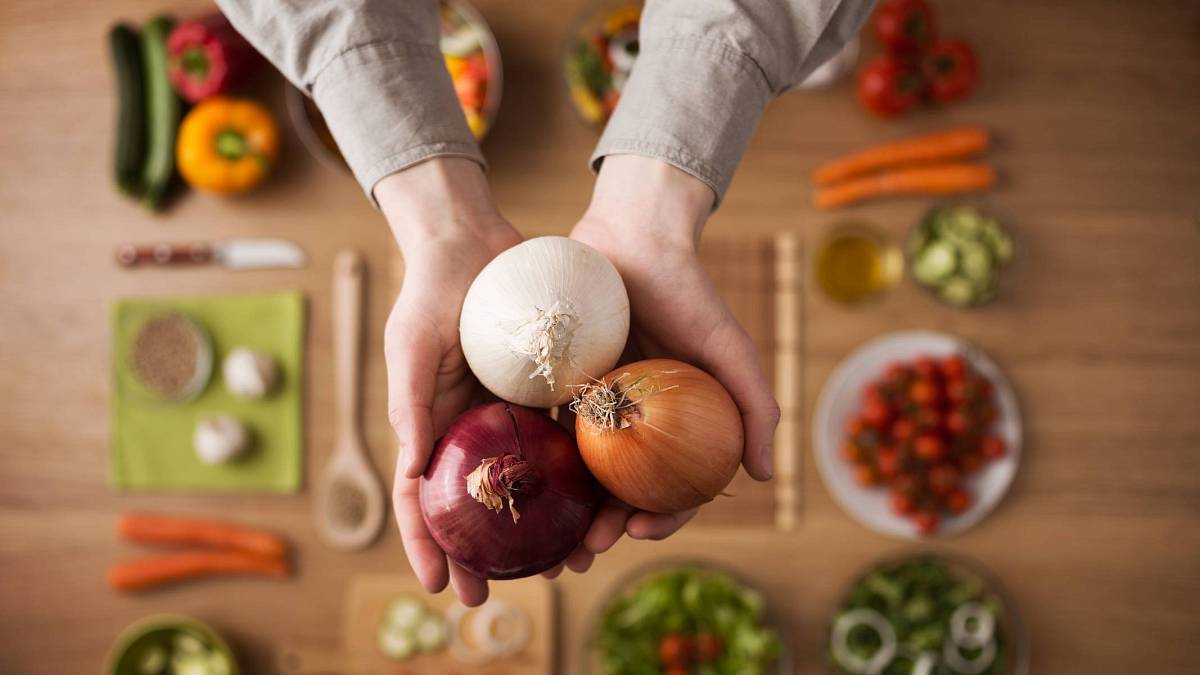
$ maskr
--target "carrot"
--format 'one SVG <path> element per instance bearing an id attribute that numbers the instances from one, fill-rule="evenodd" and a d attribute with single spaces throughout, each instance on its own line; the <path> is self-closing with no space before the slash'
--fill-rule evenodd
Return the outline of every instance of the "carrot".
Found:
<path id="1" fill-rule="evenodd" d="M 902 195 L 954 193 L 986 189 L 995 183 L 996 173 L 990 165 L 979 163 L 952 163 L 893 170 L 847 181 L 832 187 L 817 190 L 814 194 L 814 202 L 819 208 L 832 209 L 879 197 Z"/>
<path id="2" fill-rule="evenodd" d="M 967 126 L 876 145 L 825 164 L 817 168 L 812 177 L 814 185 L 824 187 L 852 177 L 904 164 L 923 163 L 965 158 L 987 150 L 990 140 L 987 130 L 981 127 Z"/>
<path id="3" fill-rule="evenodd" d="M 188 544 L 233 549 L 263 556 L 281 557 L 286 554 L 287 544 L 282 538 L 276 535 L 232 524 L 207 519 L 158 516 L 139 514 L 128 514 L 118 519 L 117 528 L 119 535 L 131 541 L 152 544 Z"/>
<path id="4" fill-rule="evenodd" d="M 194 549 L 147 556 L 114 564 L 109 570 L 108 581 L 112 589 L 121 591 L 138 590 L 169 583 L 207 576 L 247 574 L 286 577 L 290 572 L 288 563 L 283 558 L 263 556 L 239 551 Z"/>

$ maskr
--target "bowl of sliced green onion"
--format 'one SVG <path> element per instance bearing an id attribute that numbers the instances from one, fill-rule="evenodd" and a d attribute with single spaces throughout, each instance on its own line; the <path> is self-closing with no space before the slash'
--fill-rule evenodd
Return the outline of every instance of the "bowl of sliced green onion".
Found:
<path id="1" fill-rule="evenodd" d="M 828 657 L 830 672 L 839 675 L 1024 675 L 1029 672 L 1029 640 L 1015 607 L 996 579 L 977 565 L 957 556 L 920 553 L 881 561 L 854 579 L 834 612 L 829 626 Z"/>

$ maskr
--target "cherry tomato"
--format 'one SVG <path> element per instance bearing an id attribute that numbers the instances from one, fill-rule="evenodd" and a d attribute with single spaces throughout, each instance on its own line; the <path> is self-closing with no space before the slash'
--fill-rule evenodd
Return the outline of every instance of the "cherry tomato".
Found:
<path id="1" fill-rule="evenodd" d="M 920 489 L 920 481 L 914 474 L 902 472 L 893 479 L 891 483 L 893 492 L 903 494 L 914 498 L 916 494 Z"/>
<path id="2" fill-rule="evenodd" d="M 886 391 L 881 383 L 872 383 L 863 388 L 863 400 L 865 404 L 873 401 L 881 401 L 886 402 L 888 397 Z"/>
<path id="3" fill-rule="evenodd" d="M 915 442 L 915 452 L 918 457 L 925 461 L 932 462 L 939 460 L 945 455 L 946 449 L 945 444 L 941 438 L 935 435 L 929 434 L 925 434 L 918 437 Z"/>
<path id="4" fill-rule="evenodd" d="M 955 514 L 960 514 L 966 511 L 970 507 L 971 501 L 970 495 L 967 491 L 960 487 L 955 489 L 945 496 L 945 503 L 948 510 Z"/>
<path id="5" fill-rule="evenodd" d="M 981 446 L 981 450 L 984 457 L 991 459 L 996 459 L 1002 457 L 1006 454 L 1006 446 L 1004 441 L 999 437 L 994 435 L 990 435 L 983 438 Z"/>
<path id="6" fill-rule="evenodd" d="M 847 421 L 846 434 L 852 439 L 862 433 L 866 426 L 866 422 L 861 417 L 854 417 Z"/>
<path id="7" fill-rule="evenodd" d="M 979 76 L 978 60 L 973 49 L 966 43 L 960 40 L 937 40 L 930 46 L 924 57 L 923 69 L 927 80 L 929 96 L 935 101 L 944 103 L 958 100 L 967 96 L 975 86 Z"/>
<path id="8" fill-rule="evenodd" d="M 696 650 L 699 663 L 712 663 L 716 661 L 721 657 L 723 650 L 722 642 L 719 636 L 711 632 L 702 632 L 697 635 L 696 642 Z"/>
<path id="9" fill-rule="evenodd" d="M 864 458 L 863 450 L 850 440 L 847 440 L 841 447 L 841 453 L 844 459 L 853 463 L 861 462 Z"/>
<path id="10" fill-rule="evenodd" d="M 968 410 L 964 408 L 955 408 L 946 414 L 944 420 L 944 425 L 947 431 L 953 434 L 959 435 L 964 434 L 971 428 L 971 418 Z"/>
<path id="11" fill-rule="evenodd" d="M 908 493 L 897 491 L 893 491 L 890 497 L 890 507 L 892 511 L 898 515 L 909 515 L 915 512 L 916 508 L 916 501 Z"/>
<path id="12" fill-rule="evenodd" d="M 892 438 L 897 441 L 906 441 L 914 438 L 916 432 L 916 428 L 913 422 L 906 418 L 900 418 L 895 420 L 892 424 L 890 431 Z"/>
<path id="13" fill-rule="evenodd" d="M 918 530 L 922 534 L 931 534 L 938 529 L 939 521 L 939 517 L 936 512 L 927 510 L 919 512 L 915 515 L 914 520 Z"/>
<path id="14" fill-rule="evenodd" d="M 947 380 L 960 379 L 966 374 L 967 366 L 965 359 L 961 355 L 953 354 L 943 358 L 940 363 L 940 371 Z"/>
<path id="15" fill-rule="evenodd" d="M 689 637 L 680 633 L 667 633 L 661 640 L 659 646 L 659 656 L 664 665 L 671 666 L 685 666 L 691 662 L 693 657 L 693 644 Z"/>
<path id="16" fill-rule="evenodd" d="M 876 454 L 876 467 L 880 476 L 885 480 L 889 480 L 893 478 L 897 475 L 900 464 L 899 459 L 899 454 L 896 448 L 888 446 L 879 449 Z"/>
<path id="17" fill-rule="evenodd" d="M 946 387 L 946 398 L 951 404 L 958 405 L 966 403 L 968 395 L 968 383 L 963 379 L 952 379 L 947 382 Z"/>
<path id="18" fill-rule="evenodd" d="M 884 0 L 880 5 L 874 18 L 874 26 L 876 35 L 885 48 L 897 54 L 910 54 L 917 51 L 933 39 L 935 35 L 934 15 L 928 4 L 923 0 Z"/>
<path id="19" fill-rule="evenodd" d="M 914 370 L 919 377 L 930 379 L 936 379 L 939 374 L 939 369 L 936 361 L 932 358 L 928 356 L 919 356 L 914 361 L 913 366 Z"/>
<path id="20" fill-rule="evenodd" d="M 924 83 L 920 73 L 892 56 L 879 56 L 869 62 L 859 73 L 857 91 L 860 102 L 868 111 L 885 118 L 896 117 L 905 113 L 916 105 L 924 88 Z"/>
<path id="21" fill-rule="evenodd" d="M 911 378 L 912 372 L 910 368 L 905 364 L 896 362 L 889 365 L 885 372 L 884 380 L 888 385 L 899 386 L 904 385 Z"/>
<path id="22" fill-rule="evenodd" d="M 938 392 L 935 383 L 931 380 L 923 377 L 914 381 L 910 386 L 908 390 L 909 399 L 915 403 L 922 406 L 930 406 L 934 404 L 938 397 Z"/>
<path id="23" fill-rule="evenodd" d="M 886 427 L 892 415 L 892 411 L 885 402 L 877 400 L 873 400 L 866 403 L 863 409 L 862 417 L 867 424 L 875 428 L 880 429 Z"/>
<path id="24" fill-rule="evenodd" d="M 961 472 L 965 475 L 971 475 L 976 473 L 984 466 L 984 458 L 977 454 L 966 454 L 960 456 L 957 463 Z"/>
<path id="25" fill-rule="evenodd" d="M 855 480 L 861 485 L 867 487 L 876 485 L 878 482 L 878 475 L 875 469 L 866 463 L 855 464 L 854 473 Z"/>
<path id="26" fill-rule="evenodd" d="M 942 415 L 937 409 L 929 407 L 924 407 L 917 410 L 915 417 L 915 422 L 916 426 L 920 431 L 927 432 L 935 431 L 941 427 L 942 423 Z"/>
<path id="27" fill-rule="evenodd" d="M 928 479 L 930 488 L 935 494 L 946 495 L 958 488 L 960 479 L 959 472 L 951 464 L 940 463 L 935 465 L 930 469 Z"/>

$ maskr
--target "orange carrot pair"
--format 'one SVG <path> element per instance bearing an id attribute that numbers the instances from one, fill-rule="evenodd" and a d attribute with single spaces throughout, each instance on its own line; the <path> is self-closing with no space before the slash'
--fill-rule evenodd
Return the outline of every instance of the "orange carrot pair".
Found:
<path id="1" fill-rule="evenodd" d="M 835 208 L 878 197 L 914 194 L 941 194 L 985 189 L 995 184 L 996 173 L 988 164 L 960 161 L 987 150 L 991 139 L 986 129 L 971 126 L 953 129 L 878 145 L 830 162 L 818 168 L 811 177 L 815 186 L 814 202 L 820 208 Z"/>
<path id="2" fill-rule="evenodd" d="M 122 517 L 117 524 L 118 534 L 128 540 L 140 543 L 169 545 L 176 544 L 201 546 L 207 548 L 190 548 L 117 563 L 109 571 L 109 586 L 115 590 L 136 590 L 188 579 L 213 575 L 254 574 L 278 577 L 287 576 L 291 570 L 286 559 L 287 543 L 277 535 L 214 520 L 130 514 Z"/>

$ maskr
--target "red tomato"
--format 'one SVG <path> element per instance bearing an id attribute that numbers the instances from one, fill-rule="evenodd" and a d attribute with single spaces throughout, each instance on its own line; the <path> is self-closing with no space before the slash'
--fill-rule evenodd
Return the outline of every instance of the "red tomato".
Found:
<path id="1" fill-rule="evenodd" d="M 841 455 L 848 461 L 855 463 L 862 461 L 864 457 L 862 449 L 852 442 L 848 440 L 841 447 Z"/>
<path id="2" fill-rule="evenodd" d="M 915 442 L 915 452 L 918 457 L 925 461 L 932 462 L 939 460 L 945 455 L 946 449 L 945 443 L 940 437 L 930 434 L 926 434 L 918 437 Z"/>
<path id="3" fill-rule="evenodd" d="M 993 435 L 989 435 L 982 440 L 981 449 L 983 456 L 990 459 L 996 459 L 1002 457 L 1006 454 L 1006 446 L 1004 442 L 1000 437 Z"/>
<path id="4" fill-rule="evenodd" d="M 880 476 L 885 480 L 889 480 L 893 478 L 897 475 L 900 465 L 899 458 L 899 454 L 896 448 L 888 446 L 879 449 L 876 454 L 876 467 Z"/>
<path id="5" fill-rule="evenodd" d="M 899 418 L 893 422 L 890 430 L 892 438 L 897 441 L 904 441 L 912 439 L 916 433 L 916 428 L 913 422 L 906 418 Z"/>
<path id="6" fill-rule="evenodd" d="M 882 44 L 893 53 L 913 53 L 933 39 L 935 35 L 934 15 L 928 4 L 923 0 L 884 0 L 877 11 L 874 20 L 874 26 L 876 34 Z"/>
<path id="7" fill-rule="evenodd" d="M 863 388 L 863 399 L 864 403 L 868 403 L 872 401 L 887 401 L 887 396 L 883 386 L 881 383 L 872 383 Z"/>
<path id="8" fill-rule="evenodd" d="M 938 528 L 939 522 L 939 517 L 937 513 L 933 511 L 922 511 L 917 513 L 914 519 L 918 530 L 922 534 L 931 534 Z"/>
<path id="9" fill-rule="evenodd" d="M 914 369 L 918 376 L 928 379 L 934 379 L 938 377 L 939 373 L 939 369 L 937 364 L 931 357 L 925 356 L 921 356 L 914 360 Z"/>
<path id="10" fill-rule="evenodd" d="M 957 408 L 948 412 L 944 419 L 944 423 L 946 430 L 952 434 L 959 435 L 964 434 L 971 428 L 971 421 L 968 410 L 964 408 Z"/>
<path id="11" fill-rule="evenodd" d="M 902 385 L 910 379 L 912 373 L 910 368 L 902 363 L 896 362 L 889 365 L 885 372 L 884 381 L 889 384 L 894 385 Z"/>
<path id="12" fill-rule="evenodd" d="M 942 358 L 940 365 L 940 370 L 942 374 L 947 380 L 954 379 L 960 379 L 966 374 L 967 366 L 965 359 L 961 355 L 953 354 Z"/>
<path id="13" fill-rule="evenodd" d="M 891 56 L 880 56 L 870 61 L 859 73 L 857 91 L 860 102 L 869 111 L 882 117 L 896 117 L 905 113 L 916 105 L 924 88 L 924 83 L 919 72 Z"/>
<path id="14" fill-rule="evenodd" d="M 898 515 L 909 515 L 915 512 L 916 508 L 916 503 L 912 496 L 903 492 L 893 491 L 890 498 L 890 507 L 892 511 Z"/>
<path id="15" fill-rule="evenodd" d="M 968 392 L 968 384 L 966 380 L 962 379 L 952 379 L 947 382 L 946 387 L 946 396 L 949 402 L 956 405 L 967 402 Z"/>
<path id="16" fill-rule="evenodd" d="M 937 409 L 929 407 L 923 407 L 918 410 L 915 416 L 915 423 L 918 429 L 924 432 L 936 431 L 942 424 L 942 415 Z"/>
<path id="17" fill-rule="evenodd" d="M 910 386 L 908 390 L 908 397 L 915 403 L 922 406 L 930 406 L 934 404 L 938 397 L 938 392 L 935 383 L 931 380 L 923 377 L 914 381 Z"/>
<path id="18" fill-rule="evenodd" d="M 966 475 L 971 475 L 979 471 L 982 467 L 984 463 L 984 459 L 979 454 L 965 454 L 958 457 L 958 465 L 962 473 Z"/>
<path id="19" fill-rule="evenodd" d="M 978 61 L 974 51 L 968 44 L 960 40 L 938 40 L 933 43 L 925 54 L 923 67 L 928 83 L 930 97 L 937 102 L 949 102 L 965 98 L 974 87 L 979 77 Z"/>
<path id="20" fill-rule="evenodd" d="M 863 409 L 862 416 L 865 422 L 869 425 L 878 429 L 885 428 L 891 418 L 892 412 L 889 407 L 885 402 L 877 400 L 873 400 L 866 403 Z"/>
<path id="21" fill-rule="evenodd" d="M 854 467 L 854 476 L 856 481 L 861 485 L 867 487 L 876 485 L 878 482 L 878 476 L 876 470 L 868 464 L 860 463 Z"/>
<path id="22" fill-rule="evenodd" d="M 920 489 L 920 481 L 913 473 L 900 473 L 891 483 L 893 492 L 903 494 L 913 498 Z"/>
<path id="23" fill-rule="evenodd" d="M 866 426 L 866 422 L 860 417 L 854 417 L 847 421 L 846 431 L 847 435 L 852 439 L 862 433 Z"/>
<path id="24" fill-rule="evenodd" d="M 720 637 L 713 633 L 709 632 L 702 632 L 697 635 L 696 642 L 696 650 L 699 663 L 712 663 L 718 660 L 722 656 L 723 646 Z"/>
<path id="25" fill-rule="evenodd" d="M 945 498 L 945 503 L 948 510 L 955 514 L 960 514 L 966 511 L 970 507 L 971 501 L 970 493 L 960 487 L 950 492 Z"/>
<path id="26" fill-rule="evenodd" d="M 664 665 L 671 666 L 685 666 L 691 662 L 693 655 L 693 645 L 688 636 L 680 633 L 669 633 L 661 639 L 659 646 L 659 656 Z"/>
<path id="27" fill-rule="evenodd" d="M 959 473 L 953 466 L 944 463 L 940 463 L 935 465 L 930 469 L 928 477 L 930 488 L 935 494 L 946 495 L 950 493 L 958 487 L 960 478 Z"/>

